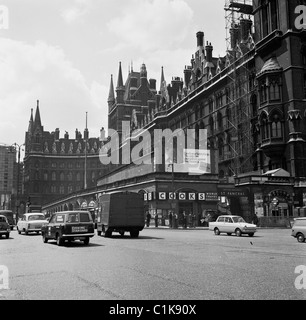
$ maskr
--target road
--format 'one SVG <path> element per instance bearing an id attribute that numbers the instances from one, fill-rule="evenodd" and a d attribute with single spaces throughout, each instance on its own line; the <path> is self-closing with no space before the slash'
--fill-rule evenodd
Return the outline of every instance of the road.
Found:
<path id="1" fill-rule="evenodd" d="M 145 228 L 137 239 L 132 239 L 127 235 L 123 237 L 114 235 L 113 238 L 106 238 L 95 235 L 88 246 L 84 246 L 80 241 L 60 247 L 52 241 L 44 245 L 41 235 L 21 235 L 12 230 L 10 239 L 0 238 L 0 265 L 7 266 L 9 273 L 9 288 L 0 290 L 0 299 L 19 300 L 53 299 L 68 300 L 88 299 L 93 300 L 230 300 L 306 300 L 306 289 L 296 289 L 295 280 L 299 274 L 295 273 L 295 267 L 302 265 L 306 266 L 306 243 L 299 243 L 290 236 L 291 229 L 259 229 L 253 238 L 246 236 L 239 237 L 223 235 L 217 236 L 208 230 L 181 230 Z"/>

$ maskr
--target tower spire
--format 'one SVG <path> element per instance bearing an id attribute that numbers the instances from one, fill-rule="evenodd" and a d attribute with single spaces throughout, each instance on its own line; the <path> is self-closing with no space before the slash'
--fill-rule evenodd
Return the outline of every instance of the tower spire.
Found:
<path id="1" fill-rule="evenodd" d="M 111 103 L 112 105 L 115 101 L 114 87 L 113 82 L 113 75 L 111 75 L 110 86 L 108 100 L 109 105 Z"/>
<path id="2" fill-rule="evenodd" d="M 165 80 L 163 66 L 160 68 L 162 68 L 161 73 L 161 80 L 160 87 L 160 91 L 163 91 L 165 84 Z"/>
<path id="3" fill-rule="evenodd" d="M 35 121 L 34 119 L 35 126 L 41 126 L 41 120 L 39 108 L 39 100 L 37 100 L 37 104 L 35 116 Z"/>
<path id="4" fill-rule="evenodd" d="M 123 86 L 123 82 L 122 71 L 121 62 L 119 62 L 119 67 L 118 78 L 117 85 L 117 89 L 120 88 L 124 87 Z"/>

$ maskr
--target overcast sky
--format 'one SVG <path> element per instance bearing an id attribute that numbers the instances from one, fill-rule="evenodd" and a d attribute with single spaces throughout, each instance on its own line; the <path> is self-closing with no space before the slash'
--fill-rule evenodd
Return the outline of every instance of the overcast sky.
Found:
<path id="1" fill-rule="evenodd" d="M 36 111 L 36 101 L 40 100 L 40 113 L 44 130 L 52 132 L 59 128 L 61 138 L 67 130 L 72 138 L 77 127 L 83 133 L 85 126 L 86 112 L 88 112 L 88 125 L 90 137 L 98 137 L 101 127 L 107 128 L 107 102 L 111 73 L 114 77 L 114 84 L 116 87 L 119 62 L 122 61 L 123 77 L 125 83 L 131 63 L 134 71 L 139 71 L 142 63 L 146 63 L 148 78 L 157 79 L 157 88 L 160 87 L 161 68 L 163 65 L 166 82 L 170 83 L 173 76 L 183 77 L 184 65 L 190 65 L 190 60 L 196 49 L 196 32 L 201 31 L 205 33 L 205 41 L 211 42 L 214 48 L 214 56 L 223 56 L 226 50 L 224 0 L 0 0 L 0 8 L 8 8 L 9 20 L 8 28 L 0 28 L 0 143 L 11 144 L 24 142 L 32 108 Z"/>

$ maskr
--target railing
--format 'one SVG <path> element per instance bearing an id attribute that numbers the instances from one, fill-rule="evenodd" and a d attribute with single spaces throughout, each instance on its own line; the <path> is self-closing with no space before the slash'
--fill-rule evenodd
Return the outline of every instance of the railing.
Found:
<path id="1" fill-rule="evenodd" d="M 274 228 L 291 228 L 294 220 L 294 217 L 278 217 L 270 216 L 268 217 L 259 217 L 257 225 L 258 227 L 269 228 L 269 227 Z"/>

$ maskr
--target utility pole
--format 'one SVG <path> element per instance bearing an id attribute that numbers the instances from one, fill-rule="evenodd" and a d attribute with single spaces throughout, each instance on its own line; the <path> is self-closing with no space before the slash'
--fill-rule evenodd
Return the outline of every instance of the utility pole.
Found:
<path id="1" fill-rule="evenodd" d="M 84 139 L 85 141 L 85 157 L 84 174 L 84 188 L 86 191 L 87 187 L 87 137 L 88 139 L 87 134 L 87 129 L 88 131 L 87 124 L 87 113 L 89 112 L 86 112 L 86 122 L 85 135 Z"/>

